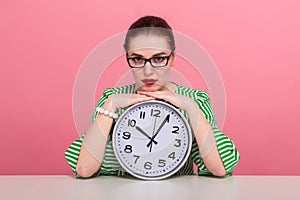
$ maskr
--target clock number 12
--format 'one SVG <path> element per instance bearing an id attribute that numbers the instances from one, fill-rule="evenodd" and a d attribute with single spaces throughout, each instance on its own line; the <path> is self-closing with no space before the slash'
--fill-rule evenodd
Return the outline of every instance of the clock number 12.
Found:
<path id="1" fill-rule="evenodd" d="M 160 117 L 160 110 L 156 109 L 151 109 L 151 114 L 149 115 L 156 117 Z"/>

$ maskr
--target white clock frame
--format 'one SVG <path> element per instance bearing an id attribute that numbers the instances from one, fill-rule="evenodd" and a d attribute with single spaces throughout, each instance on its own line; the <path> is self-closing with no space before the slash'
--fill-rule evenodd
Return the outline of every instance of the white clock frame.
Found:
<path id="1" fill-rule="evenodd" d="M 189 156 L 191 151 L 192 141 L 192 132 L 190 126 L 188 122 L 180 111 L 174 106 L 166 102 L 159 100 L 149 100 L 151 101 L 146 101 L 135 104 L 127 108 L 117 120 L 113 130 L 112 141 L 114 153 L 119 163 L 123 169 L 133 176 L 140 179 L 147 180 L 157 180 L 164 179 L 171 176 L 177 172 L 185 163 Z M 157 107 L 166 108 L 166 112 L 170 112 L 165 116 L 169 115 L 168 119 L 166 118 L 163 120 L 169 120 L 171 114 L 177 116 L 177 120 L 182 123 L 181 126 L 184 129 L 182 133 L 174 134 L 173 135 L 177 135 L 186 133 L 182 137 L 187 138 L 183 146 L 185 146 L 185 152 L 182 151 L 184 155 L 180 159 L 176 159 L 178 163 L 172 165 L 173 168 L 169 167 L 170 171 L 161 170 L 157 170 L 158 175 L 152 175 L 156 173 L 154 172 L 147 171 L 143 174 L 136 171 L 141 170 L 132 166 L 134 163 L 125 162 L 125 157 L 121 157 L 122 152 L 118 146 L 122 146 L 119 141 L 116 140 L 121 138 L 120 126 L 124 124 L 124 120 L 127 120 L 129 113 L 133 114 L 137 110 L 141 111 L 141 108 L 148 107 L 149 105 Z M 142 155 L 140 151 L 138 154 L 133 156 L 137 158 L 135 162 L 142 156 L 137 155 Z M 139 135 L 146 139 L 139 131 L 133 133 Z M 181 144 L 175 136 L 173 137 L 178 143 L 180 148 Z M 150 157 L 150 153 L 144 153 L 143 156 L 147 156 Z M 140 139 L 134 135 L 136 142 L 137 143 Z M 150 138 L 146 138 L 151 141 L 148 143 L 154 144 L 154 141 L 150 140 Z M 157 151 L 157 154 L 165 152 L 161 151 Z M 175 157 L 175 152 L 171 158 Z M 152 157 L 156 155 L 153 152 Z M 158 135 L 159 130 L 154 138 Z M 172 154 L 173 152 L 167 156 L 169 157 Z M 164 159 L 159 159 L 159 162 L 163 160 Z M 157 121 L 157 118 L 152 118 Z M 145 162 L 144 167 L 145 169 L 146 164 Z M 130 147 L 132 152 L 132 146 Z M 149 167 L 149 162 L 147 167 Z M 177 131 L 179 130 L 179 126 L 178 128 Z M 149 136 L 153 137 L 154 135 Z M 172 145 L 176 147 L 178 146 Z M 152 169 L 152 162 L 151 167 Z"/>

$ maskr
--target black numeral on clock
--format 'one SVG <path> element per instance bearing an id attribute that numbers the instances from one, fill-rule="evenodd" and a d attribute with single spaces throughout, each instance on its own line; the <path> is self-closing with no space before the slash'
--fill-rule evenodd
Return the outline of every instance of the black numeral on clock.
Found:
<path id="1" fill-rule="evenodd" d="M 140 119 L 145 119 L 145 115 L 147 113 L 145 111 L 141 111 L 140 114 Z"/>
<path id="2" fill-rule="evenodd" d="M 124 133 L 123 131 L 123 134 L 122 138 L 126 140 L 130 139 L 131 135 L 130 132 L 125 131 Z"/>
<path id="3" fill-rule="evenodd" d="M 152 163 L 150 162 L 145 162 L 144 167 L 146 170 L 151 170 L 152 168 Z"/>
<path id="4" fill-rule="evenodd" d="M 136 121 L 133 119 L 128 119 L 128 126 L 134 127 L 136 125 Z"/>
<path id="5" fill-rule="evenodd" d="M 134 155 L 132 156 L 136 158 L 134 164 L 136 164 L 138 160 L 140 157 L 141 156 Z"/>
<path id="6" fill-rule="evenodd" d="M 180 147 L 181 145 L 181 140 L 179 139 L 175 139 L 176 142 L 177 143 L 173 145 L 176 147 Z"/>
<path id="7" fill-rule="evenodd" d="M 160 117 L 160 110 L 156 109 L 151 109 L 151 114 L 149 115 L 156 117 Z"/>
<path id="8" fill-rule="evenodd" d="M 158 166 L 159 167 L 165 167 L 166 165 L 166 160 L 162 159 L 159 159 Z"/>
<path id="9" fill-rule="evenodd" d="M 176 134 L 180 134 L 179 133 L 178 130 L 179 132 L 179 127 L 177 126 L 173 126 L 173 128 L 172 133 Z"/>
<path id="10" fill-rule="evenodd" d="M 170 158 L 174 160 L 175 158 L 175 152 L 173 152 L 167 156 L 169 157 L 167 158 Z"/>
<path id="11" fill-rule="evenodd" d="M 132 153 L 132 146 L 130 145 L 126 145 L 124 151 L 127 153 Z"/>

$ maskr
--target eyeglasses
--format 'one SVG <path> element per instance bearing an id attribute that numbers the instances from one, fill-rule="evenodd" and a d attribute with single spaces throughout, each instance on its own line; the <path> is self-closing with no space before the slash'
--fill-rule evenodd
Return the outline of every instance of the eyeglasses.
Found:
<path id="1" fill-rule="evenodd" d="M 143 68 L 146 64 L 148 61 L 152 67 L 157 68 L 164 67 L 168 65 L 168 60 L 169 62 L 170 57 L 173 53 L 172 51 L 169 56 L 155 56 L 148 59 L 138 56 L 132 57 L 128 57 L 128 53 L 126 53 L 127 62 L 131 68 Z"/>

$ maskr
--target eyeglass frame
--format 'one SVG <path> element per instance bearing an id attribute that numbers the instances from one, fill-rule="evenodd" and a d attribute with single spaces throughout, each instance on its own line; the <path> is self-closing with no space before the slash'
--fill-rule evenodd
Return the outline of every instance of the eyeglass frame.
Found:
<path id="1" fill-rule="evenodd" d="M 136 67 L 131 66 L 129 60 L 137 57 L 128 57 L 128 52 L 126 52 L 126 59 L 128 64 L 130 68 L 138 69 L 141 68 L 140 69 L 144 68 L 148 61 L 150 63 L 151 67 L 156 68 L 162 68 L 167 66 L 169 62 L 169 60 L 172 54 L 175 54 L 173 53 L 175 52 L 171 51 L 170 55 L 166 56 L 156 56 L 157 57 L 162 57 L 167 59 L 167 61 L 165 65 L 163 66 L 153 66 L 153 65 L 151 61 L 151 59 L 155 58 L 155 55 L 154 57 L 148 58 L 150 59 L 142 58 L 144 61 L 144 65 L 140 67 Z"/>

